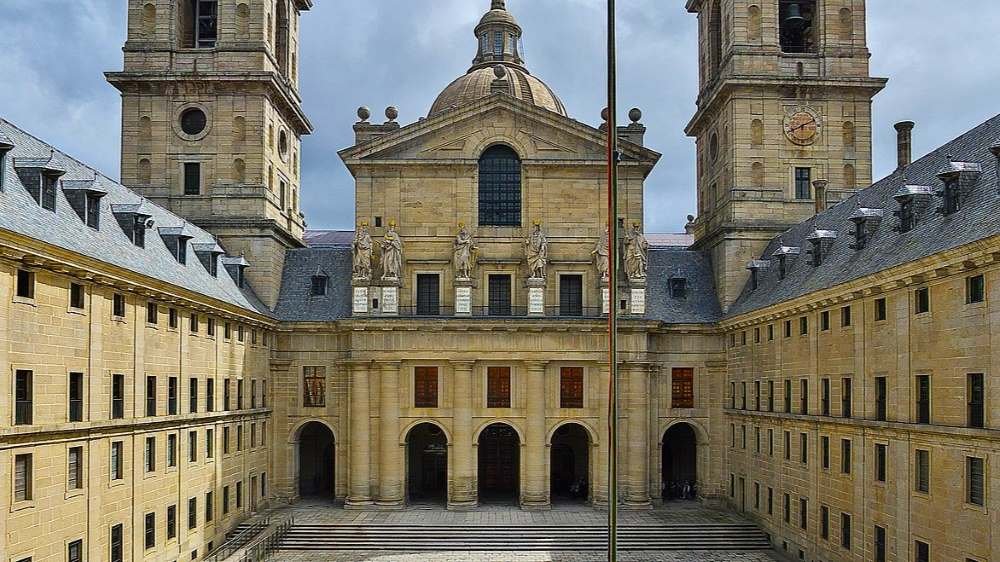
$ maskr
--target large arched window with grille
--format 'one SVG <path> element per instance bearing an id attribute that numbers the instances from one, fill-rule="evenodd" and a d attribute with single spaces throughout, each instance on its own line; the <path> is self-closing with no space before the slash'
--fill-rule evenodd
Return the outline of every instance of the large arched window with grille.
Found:
<path id="1" fill-rule="evenodd" d="M 507 145 L 496 145 L 487 149 L 479 160 L 479 226 L 521 226 L 521 162 L 516 152 Z"/>

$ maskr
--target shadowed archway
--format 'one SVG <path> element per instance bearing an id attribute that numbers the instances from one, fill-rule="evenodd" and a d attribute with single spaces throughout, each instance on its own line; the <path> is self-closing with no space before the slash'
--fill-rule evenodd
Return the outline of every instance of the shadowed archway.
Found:
<path id="1" fill-rule="evenodd" d="M 697 483 L 698 479 L 697 470 L 697 437 L 694 429 L 689 423 L 679 423 L 669 428 L 665 433 L 662 440 L 661 478 L 662 500 L 692 500 L 697 498 Z"/>
<path id="2" fill-rule="evenodd" d="M 550 451 L 550 498 L 553 503 L 586 502 L 590 499 L 590 451 L 591 445 L 589 433 L 578 423 L 566 423 L 558 428 L 552 436 Z"/>
<path id="3" fill-rule="evenodd" d="M 481 503 L 494 503 L 517 504 L 519 500 L 519 473 L 520 439 L 515 429 L 509 425 L 502 423 L 494 423 L 484 429 L 480 434 L 478 442 L 478 475 L 479 497 Z"/>
<path id="4" fill-rule="evenodd" d="M 299 431 L 298 449 L 299 463 L 298 479 L 300 496 L 333 499 L 335 495 L 335 439 L 333 433 L 326 425 L 316 421 L 305 424 Z"/>
<path id="5" fill-rule="evenodd" d="M 407 502 L 418 503 L 446 504 L 448 488 L 447 484 L 448 458 L 447 438 L 443 430 L 433 423 L 422 423 L 409 430 L 406 438 L 407 460 Z"/>

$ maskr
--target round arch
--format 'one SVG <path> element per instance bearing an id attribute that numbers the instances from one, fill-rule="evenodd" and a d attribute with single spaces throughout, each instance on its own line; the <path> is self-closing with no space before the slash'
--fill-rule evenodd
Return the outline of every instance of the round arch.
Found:
<path id="1" fill-rule="evenodd" d="M 481 434 L 484 430 L 493 425 L 500 424 L 510 426 L 517 434 L 520 443 L 523 448 L 525 445 L 525 437 L 521 428 L 514 422 L 505 418 L 493 419 L 482 423 L 473 433 L 472 442 L 473 446 L 478 446 Z"/>
<path id="2" fill-rule="evenodd" d="M 401 431 L 399 435 L 399 443 L 402 447 L 406 445 L 408 436 L 413 429 L 423 424 L 430 424 L 436 426 L 441 430 L 445 437 L 447 445 L 450 449 L 454 442 L 450 431 L 443 424 L 436 420 L 432 419 L 418 419 L 406 425 Z"/>
<path id="3" fill-rule="evenodd" d="M 311 423 L 318 423 L 324 426 L 333 434 L 335 442 L 339 443 L 340 441 L 337 429 L 334 424 L 329 423 L 325 420 L 318 418 L 306 418 L 295 424 L 289 434 L 288 443 L 293 444 L 298 443 L 301 433 L 305 426 Z"/>
<path id="4" fill-rule="evenodd" d="M 340 463 L 337 463 L 337 454 L 339 442 L 332 426 L 323 420 L 314 419 L 301 421 L 290 434 L 290 442 L 292 446 L 287 448 L 289 456 L 290 480 L 295 483 L 295 494 L 302 497 L 310 496 L 330 500 L 336 498 L 336 485 L 338 481 L 336 473 Z"/>
<path id="5" fill-rule="evenodd" d="M 478 496 L 481 503 L 516 504 L 520 501 L 524 467 L 521 462 L 522 455 L 521 451 L 525 444 L 523 437 L 515 425 L 507 421 L 492 420 L 475 432 L 475 455 L 477 463 L 477 484 Z"/>
<path id="6" fill-rule="evenodd" d="M 449 496 L 450 450 L 449 438 L 443 427 L 438 423 L 429 420 L 410 424 L 405 437 L 405 497 L 409 503 L 446 504 Z"/>
<path id="7" fill-rule="evenodd" d="M 596 474 L 594 464 L 596 450 L 595 433 L 587 424 L 577 420 L 564 420 L 554 426 L 546 441 L 546 460 L 549 479 L 548 484 L 550 501 L 554 503 L 587 503 L 593 501 L 593 485 Z"/>
<path id="8" fill-rule="evenodd" d="M 558 430 L 565 425 L 572 424 L 579 425 L 585 430 L 589 437 L 591 448 L 599 446 L 599 433 L 587 423 L 578 419 L 572 418 L 568 419 L 560 420 L 551 427 L 546 436 L 546 445 L 551 446 L 553 437 Z"/>
<path id="9" fill-rule="evenodd" d="M 519 134 L 516 132 L 511 136 L 493 134 L 481 136 L 471 150 L 471 154 L 478 160 L 488 149 L 497 146 L 505 146 L 514 151 L 514 152 L 522 162 L 529 156 L 528 144 L 520 139 L 516 138 Z"/>
<path id="10" fill-rule="evenodd" d="M 685 419 L 677 419 L 663 425 L 660 432 L 659 445 L 660 454 L 656 456 L 657 468 L 655 472 L 659 477 L 659 498 L 663 501 L 674 499 L 696 499 L 704 494 L 703 485 L 709 477 L 709 438 L 704 426 L 695 420 Z M 689 432 L 689 437 L 685 437 L 685 431 Z"/>
<path id="11" fill-rule="evenodd" d="M 697 420 L 681 418 L 682 419 L 675 419 L 661 425 L 659 433 L 660 440 L 659 444 L 662 445 L 662 439 L 668 430 L 679 424 L 686 424 L 692 427 L 695 433 L 698 446 L 708 445 L 709 441 L 709 435 L 703 424 Z"/>

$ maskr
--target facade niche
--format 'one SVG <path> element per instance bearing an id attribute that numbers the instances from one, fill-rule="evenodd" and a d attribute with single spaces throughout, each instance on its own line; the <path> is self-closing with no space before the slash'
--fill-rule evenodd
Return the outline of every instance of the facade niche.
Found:
<path id="1" fill-rule="evenodd" d="M 816 5 L 816 0 L 780 0 L 779 9 L 779 38 L 781 50 L 786 53 L 808 53 L 815 52 L 817 48 L 817 31 L 818 23 Z"/>

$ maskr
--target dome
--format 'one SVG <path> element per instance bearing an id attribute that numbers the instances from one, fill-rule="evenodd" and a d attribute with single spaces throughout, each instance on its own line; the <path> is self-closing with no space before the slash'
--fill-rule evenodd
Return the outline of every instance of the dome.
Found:
<path id="1" fill-rule="evenodd" d="M 544 82 L 530 74 L 524 65 L 523 48 L 521 44 L 522 30 L 514 17 L 507 9 L 504 0 L 491 0 L 491 9 L 487 11 L 474 30 L 477 43 L 477 50 L 470 70 L 447 86 L 431 107 L 429 118 L 451 109 L 468 105 L 497 93 L 507 94 L 542 108 L 567 116 L 565 107 L 552 90 Z"/>
<path id="2" fill-rule="evenodd" d="M 492 83 L 496 78 L 493 67 L 479 67 L 451 82 L 437 98 L 430 110 L 430 118 L 450 109 L 469 105 L 492 94 Z M 562 102 L 544 82 L 522 69 L 515 66 L 504 65 L 507 71 L 507 78 L 510 82 L 510 95 L 541 108 L 567 116 L 566 110 Z"/>

